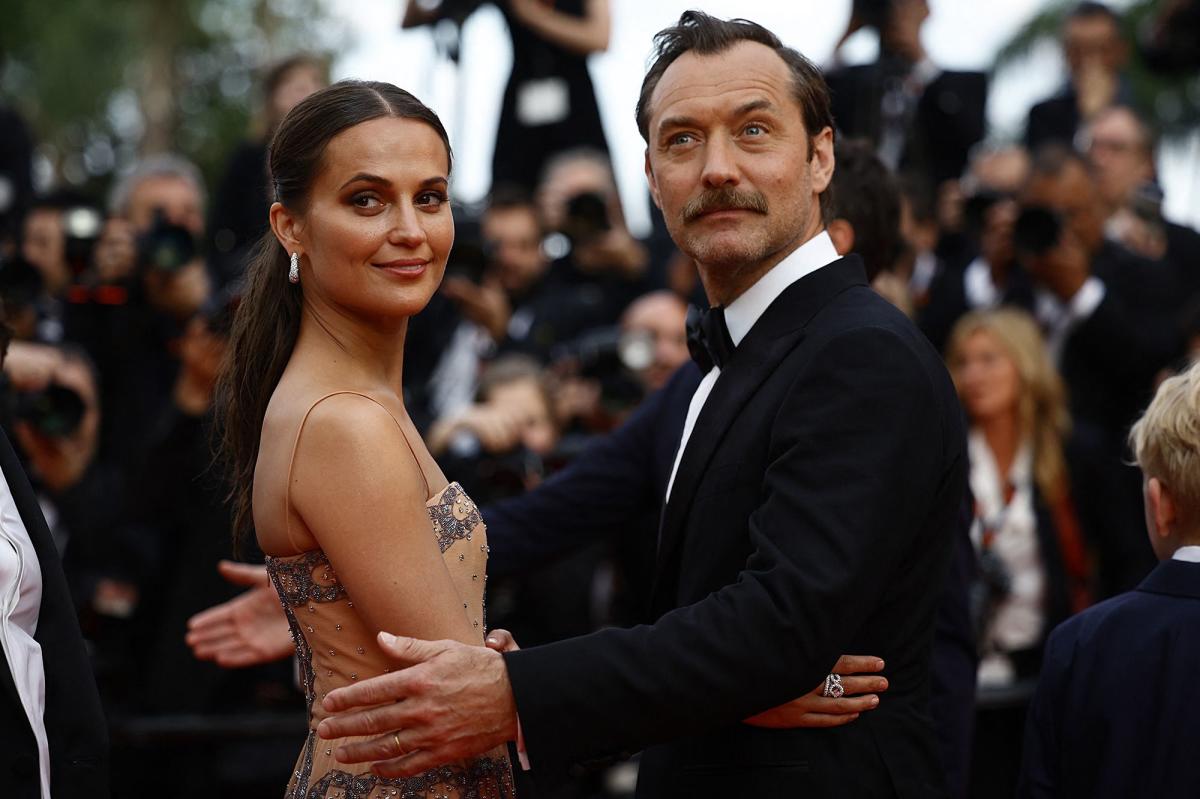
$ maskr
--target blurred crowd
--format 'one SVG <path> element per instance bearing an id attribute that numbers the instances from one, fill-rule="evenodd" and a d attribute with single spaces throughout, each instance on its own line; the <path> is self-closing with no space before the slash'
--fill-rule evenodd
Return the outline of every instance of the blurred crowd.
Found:
<path id="1" fill-rule="evenodd" d="M 1200 355 L 1200 233 L 1163 218 L 1155 115 L 1134 105 L 1125 67 L 1132 57 L 1167 72 L 1200 66 L 1197 2 L 1169 3 L 1141 41 L 1128 40 L 1117 12 L 1091 1 L 1073 7 L 1059 32 L 1069 74 L 1060 92 L 1031 107 L 1022 141 L 995 141 L 985 123 L 988 75 L 942 69 L 923 51 L 919 32 L 930 11 L 925 0 L 859 0 L 847 35 L 865 26 L 880 33 L 879 59 L 863 65 L 828 64 L 838 130 L 837 170 L 823 207 L 836 248 L 863 255 L 877 290 L 912 317 L 946 358 L 969 420 L 972 495 L 970 607 L 978 681 L 971 764 L 957 775 L 959 796 L 1013 795 L 1025 715 L 1048 632 L 1071 613 L 1137 584 L 1155 562 L 1143 530 L 1141 482 L 1125 445 L 1129 427 L 1161 381 Z M 66 188 L 32 191 L 32 139 L 15 113 L 1 107 L 0 297 L 11 334 L 3 375 L 1 422 L 24 458 L 60 550 L 114 731 L 116 780 L 132 793 L 182 773 L 200 775 L 172 795 L 273 791 L 292 763 L 296 739 L 269 726 L 258 736 L 239 734 L 235 714 L 299 713 L 302 703 L 288 666 L 226 671 L 191 658 L 182 638 L 188 617 L 237 593 L 215 571 L 230 549 L 226 488 L 212 462 L 210 409 L 247 254 L 267 230 L 266 150 L 272 129 L 299 100 L 328 82 L 325 63 L 304 54 L 277 64 L 263 76 L 260 131 L 230 154 L 225 176 L 210 188 L 190 161 L 170 152 L 146 156 L 118 178 L 104 201 Z M 514 64 L 499 123 L 492 191 L 484 204 L 456 206 L 457 238 L 441 291 L 409 327 L 404 386 L 407 408 L 444 470 L 482 505 L 533 488 L 617 425 L 690 356 L 684 328 L 688 304 L 706 304 L 694 267 L 671 245 L 660 216 L 645 239 L 632 235 L 625 222 L 587 68 L 587 56 L 608 46 L 608 7 L 602 0 L 501 2 L 514 42 Z M 489 585 L 489 625 L 508 628 L 523 646 L 640 620 L 654 555 L 656 518 L 638 529 L 616 530 L 604 545 Z M 405 26 L 471 13 L 474 3 L 447 3 L 439 12 L 410 2 Z M 580 796 L 619 790 L 618 782 L 577 788 Z M 156 767 L 145 752 L 171 753 Z"/>

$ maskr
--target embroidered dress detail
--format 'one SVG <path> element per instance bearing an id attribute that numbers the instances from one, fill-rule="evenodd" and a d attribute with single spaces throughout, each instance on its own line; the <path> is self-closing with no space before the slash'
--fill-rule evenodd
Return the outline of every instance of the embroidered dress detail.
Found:
<path id="1" fill-rule="evenodd" d="M 267 571 L 279 595 L 296 646 L 300 677 L 308 705 L 309 732 L 285 794 L 286 799 L 510 799 L 513 795 L 512 773 L 505 748 L 499 748 L 481 757 L 449 764 L 406 779 L 388 779 L 372 774 L 367 763 L 356 769 L 337 762 L 332 753 L 338 746 L 364 738 L 346 738 L 335 741 L 321 741 L 314 731 L 326 715 L 319 700 L 334 689 L 389 672 L 393 664 L 375 644 L 375 632 L 354 608 L 354 603 L 323 551 L 315 550 L 292 556 L 267 558 Z M 483 643 L 484 583 L 487 553 L 486 528 L 477 507 L 458 484 L 453 482 L 426 503 L 428 519 L 462 606 L 447 607 L 447 612 L 463 612 Z"/>
<path id="2" fill-rule="evenodd" d="M 474 529 L 483 521 L 474 503 L 457 483 L 452 483 L 445 490 L 440 501 L 428 509 L 441 552 L 445 553 L 455 541 L 464 539 L 471 540 Z"/>

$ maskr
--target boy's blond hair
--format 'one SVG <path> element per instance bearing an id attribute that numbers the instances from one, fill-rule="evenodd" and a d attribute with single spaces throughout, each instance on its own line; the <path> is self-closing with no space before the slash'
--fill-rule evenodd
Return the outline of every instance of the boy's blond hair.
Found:
<path id="1" fill-rule="evenodd" d="M 1178 512 L 1186 526 L 1192 526 L 1200 521 L 1200 363 L 1196 363 L 1180 374 L 1167 379 L 1160 386 L 1146 411 L 1132 428 L 1129 439 L 1137 464 L 1148 478 L 1156 478 L 1162 483 L 1176 503 Z"/>

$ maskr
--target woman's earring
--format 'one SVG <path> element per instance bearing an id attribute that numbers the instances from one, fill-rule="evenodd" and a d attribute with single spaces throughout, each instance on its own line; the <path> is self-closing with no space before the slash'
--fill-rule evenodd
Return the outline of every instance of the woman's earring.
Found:
<path id="1" fill-rule="evenodd" d="M 290 283 L 295 284 L 300 281 L 300 275 L 299 268 L 300 256 L 298 252 L 292 252 L 290 258 L 290 266 L 288 274 L 288 279 Z"/>

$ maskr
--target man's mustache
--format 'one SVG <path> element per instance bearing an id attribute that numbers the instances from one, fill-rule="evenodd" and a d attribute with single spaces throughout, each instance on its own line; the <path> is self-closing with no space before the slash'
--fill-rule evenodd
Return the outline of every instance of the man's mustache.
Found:
<path id="1" fill-rule="evenodd" d="M 690 222 L 704 214 L 727 210 L 748 210 L 764 214 L 768 213 L 767 199 L 757 191 L 743 192 L 731 187 L 722 188 L 709 190 L 687 202 L 682 210 L 681 215 L 684 222 Z"/>

